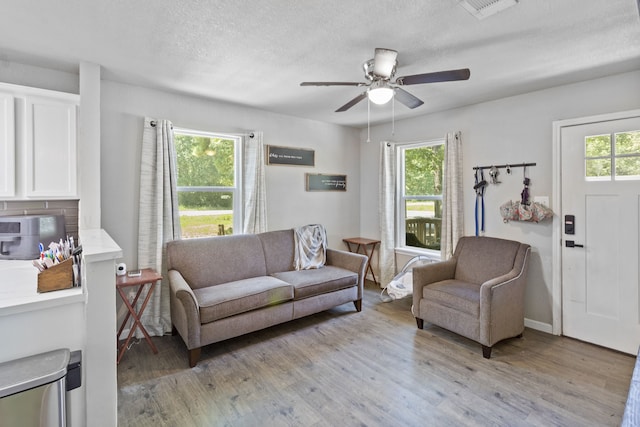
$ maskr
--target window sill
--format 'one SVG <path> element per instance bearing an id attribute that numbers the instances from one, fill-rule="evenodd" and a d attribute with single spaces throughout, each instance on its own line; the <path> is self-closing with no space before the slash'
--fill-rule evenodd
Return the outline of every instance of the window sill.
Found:
<path id="1" fill-rule="evenodd" d="M 431 250 L 427 249 L 414 248 L 404 247 L 396 247 L 394 251 L 396 254 L 410 256 L 412 257 L 422 255 L 434 261 L 441 261 L 441 255 L 440 251 Z"/>

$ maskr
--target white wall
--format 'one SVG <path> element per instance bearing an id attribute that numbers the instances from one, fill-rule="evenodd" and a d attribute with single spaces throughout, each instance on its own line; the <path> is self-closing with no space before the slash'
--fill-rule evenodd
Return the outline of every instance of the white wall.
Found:
<path id="1" fill-rule="evenodd" d="M 474 214 L 475 200 L 473 167 L 496 164 L 532 162 L 538 165 L 528 169 L 531 196 L 548 196 L 552 201 L 552 121 L 640 108 L 640 71 L 638 71 L 549 89 L 395 122 L 395 136 L 391 136 L 389 123 L 371 128 L 371 143 L 363 145 L 361 152 L 360 230 L 363 236 L 379 237 L 377 206 L 378 202 L 378 179 L 370 179 L 374 171 L 379 171 L 379 140 L 407 141 L 440 138 L 450 131 L 462 130 L 464 174 L 465 231 L 469 236 L 474 234 Z M 552 319 L 551 291 L 552 287 L 552 226 L 550 222 L 536 224 L 515 222 L 503 223 L 497 208 L 508 199 L 519 200 L 522 189 L 522 168 L 517 168 L 508 177 L 503 169 L 500 176 L 502 184 L 489 186 L 486 192 L 486 235 L 523 241 L 533 246 L 526 300 L 526 317 L 531 322 L 539 322 L 550 330 Z M 366 141 L 366 129 L 359 136 L 362 141 Z"/>
<path id="2" fill-rule="evenodd" d="M 68 72 L 3 60 L 0 57 L 0 81 L 13 84 L 45 89 L 78 94 L 79 92 L 79 74 L 76 72 Z"/>
<path id="3" fill-rule="evenodd" d="M 357 130 L 349 128 L 252 109 L 222 102 L 217 102 L 107 81 L 102 81 L 101 160 L 102 226 L 124 250 L 124 262 L 134 266 L 137 261 L 137 223 L 139 184 L 139 170 L 143 120 L 145 116 L 171 120 L 177 127 L 217 132 L 238 133 L 255 130 L 264 131 L 264 144 L 315 149 L 315 167 L 267 166 L 266 171 L 268 199 L 267 213 L 269 230 L 283 229 L 311 223 L 322 223 L 327 229 L 330 247 L 344 248 L 341 238 L 358 235 L 360 216 L 359 194 L 360 190 L 360 147 Z M 305 172 L 347 174 L 347 192 L 305 192 L 304 177 Z"/>

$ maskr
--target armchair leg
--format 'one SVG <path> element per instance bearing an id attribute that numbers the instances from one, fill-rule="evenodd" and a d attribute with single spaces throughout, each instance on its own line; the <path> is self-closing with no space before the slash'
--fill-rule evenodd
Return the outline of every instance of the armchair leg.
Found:
<path id="1" fill-rule="evenodd" d="M 175 326 L 176 325 L 172 325 L 171 335 L 174 336 L 178 334 L 178 332 Z"/>
<path id="2" fill-rule="evenodd" d="M 420 318 L 416 318 L 417 328 L 419 329 L 423 329 L 424 324 L 424 320 Z"/>
<path id="3" fill-rule="evenodd" d="M 201 352 L 201 348 L 197 348 L 189 350 L 188 351 L 189 364 L 190 368 L 191 368 L 195 367 L 198 362 L 200 358 Z"/>
<path id="4" fill-rule="evenodd" d="M 490 347 L 482 345 L 482 349 L 483 355 L 484 358 L 489 359 L 491 355 L 492 347 Z"/>
<path id="5" fill-rule="evenodd" d="M 353 301 L 355 307 L 358 313 L 362 311 L 362 299 L 358 299 L 358 300 Z"/>

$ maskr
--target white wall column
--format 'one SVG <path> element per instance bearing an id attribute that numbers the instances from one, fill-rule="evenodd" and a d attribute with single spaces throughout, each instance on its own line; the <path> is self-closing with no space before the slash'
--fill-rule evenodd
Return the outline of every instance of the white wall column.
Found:
<path id="1" fill-rule="evenodd" d="M 100 137 L 101 129 L 100 125 L 101 103 L 101 67 L 95 63 L 81 62 L 80 66 L 79 79 L 80 104 L 79 112 L 78 153 L 78 192 L 80 196 L 79 211 L 79 230 L 101 228 L 100 162 Z"/>

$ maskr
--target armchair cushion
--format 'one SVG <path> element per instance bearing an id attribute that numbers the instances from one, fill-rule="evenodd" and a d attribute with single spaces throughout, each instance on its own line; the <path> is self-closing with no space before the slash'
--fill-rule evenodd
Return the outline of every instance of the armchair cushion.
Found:
<path id="1" fill-rule="evenodd" d="M 423 298 L 439 304 L 446 307 L 455 308 L 472 316 L 479 317 L 480 285 L 453 279 L 448 279 L 423 288 Z"/>
<path id="2" fill-rule="evenodd" d="M 455 278 L 461 281 L 481 284 L 489 280 L 507 273 L 513 268 L 516 255 L 521 243 L 515 241 L 484 237 L 471 239 L 465 238 L 460 239 L 454 256 L 457 258 L 455 274 Z"/>

